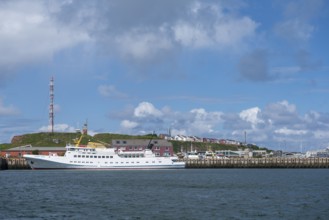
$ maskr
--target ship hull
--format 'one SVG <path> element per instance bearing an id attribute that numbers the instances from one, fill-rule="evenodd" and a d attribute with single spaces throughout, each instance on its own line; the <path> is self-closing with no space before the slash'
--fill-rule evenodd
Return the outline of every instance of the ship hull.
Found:
<path id="1" fill-rule="evenodd" d="M 111 161 L 101 160 L 79 161 L 75 161 L 69 158 L 58 156 L 27 155 L 23 155 L 32 169 L 80 169 L 93 170 L 91 169 L 100 170 L 105 170 L 128 169 L 178 169 L 185 168 L 185 163 L 183 162 L 173 161 L 169 158 L 140 158 L 136 159 L 130 158 L 120 158 L 116 160 Z"/>

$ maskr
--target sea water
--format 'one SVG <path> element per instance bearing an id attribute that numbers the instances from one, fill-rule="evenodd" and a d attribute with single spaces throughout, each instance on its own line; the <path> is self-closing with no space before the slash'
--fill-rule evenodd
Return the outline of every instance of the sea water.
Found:
<path id="1" fill-rule="evenodd" d="M 329 169 L 183 169 L 181 170 L 128 170 L 106 171 L 80 171 L 72 170 L 38 171 L 29 170 L 19 171 L 0 171 L 0 219 L 329 219 Z"/>

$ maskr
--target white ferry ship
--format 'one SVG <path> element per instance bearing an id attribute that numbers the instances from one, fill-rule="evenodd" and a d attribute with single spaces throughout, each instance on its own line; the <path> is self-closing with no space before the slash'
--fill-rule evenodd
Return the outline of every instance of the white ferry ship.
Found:
<path id="1" fill-rule="evenodd" d="M 185 168 L 185 162 L 178 161 L 178 157 L 158 157 L 148 148 L 142 151 L 134 151 L 124 152 L 120 150 L 116 150 L 113 148 L 103 148 L 83 147 L 68 145 L 64 156 L 59 156 L 55 154 L 47 155 L 35 155 L 27 154 L 23 156 L 25 158 L 32 169 L 170 169 Z"/>

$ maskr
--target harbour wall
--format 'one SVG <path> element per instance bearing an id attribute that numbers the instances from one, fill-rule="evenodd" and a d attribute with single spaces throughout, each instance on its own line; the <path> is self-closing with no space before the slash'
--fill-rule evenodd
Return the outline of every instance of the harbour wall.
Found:
<path id="1" fill-rule="evenodd" d="M 27 162 L 24 158 L 0 158 L 0 168 L 1 170 L 14 169 L 31 169 Z"/>
<path id="2" fill-rule="evenodd" d="M 329 168 L 329 158 L 232 158 L 228 159 L 217 159 L 195 160 L 185 160 L 186 164 L 186 168 Z"/>
<path id="3" fill-rule="evenodd" d="M 194 160 L 180 160 L 186 162 L 186 168 L 329 168 L 329 158 L 232 158 L 228 159 L 216 159 Z M 27 162 L 24 158 L 0 158 L 0 170 L 15 169 L 30 169 L 30 168 Z"/>

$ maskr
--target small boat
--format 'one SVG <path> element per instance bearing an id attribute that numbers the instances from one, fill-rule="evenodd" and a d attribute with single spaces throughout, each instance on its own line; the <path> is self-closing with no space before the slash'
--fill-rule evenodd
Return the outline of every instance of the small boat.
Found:
<path id="1" fill-rule="evenodd" d="M 126 152 L 112 148 L 105 148 L 83 147 L 71 145 L 67 145 L 64 156 L 60 156 L 55 154 L 45 155 L 37 155 L 27 154 L 23 156 L 25 158 L 32 169 L 172 169 L 185 168 L 185 162 L 179 161 L 177 157 L 157 157 L 152 151 L 151 147 L 148 146 L 145 150 L 139 151 L 132 151 Z"/>
<path id="2" fill-rule="evenodd" d="M 199 155 L 198 152 L 194 151 L 190 151 L 192 152 L 187 152 L 186 156 L 184 157 L 187 159 L 191 160 L 195 160 L 199 159 Z"/>

